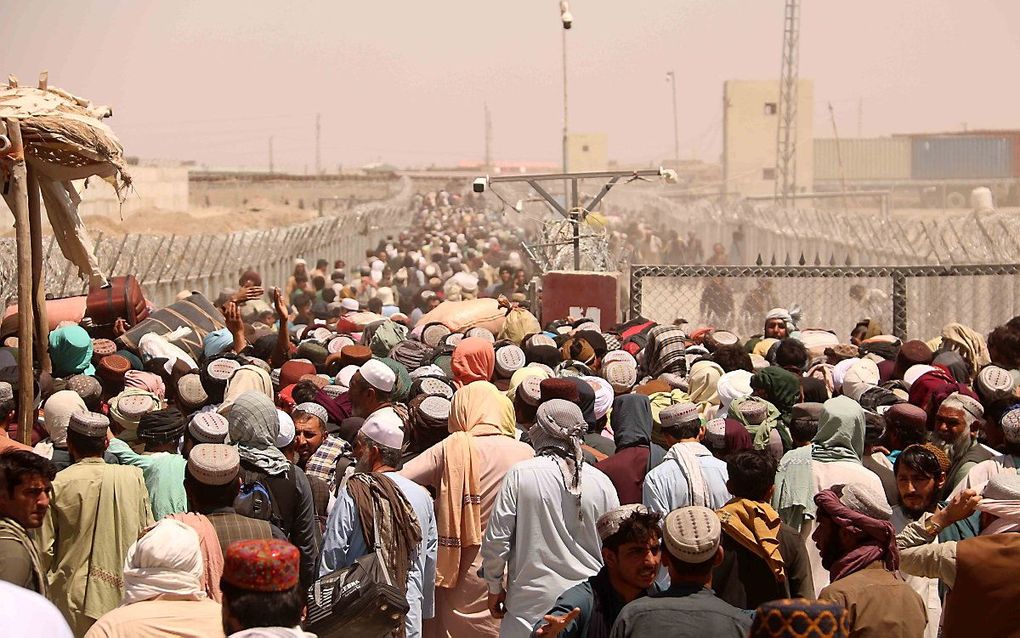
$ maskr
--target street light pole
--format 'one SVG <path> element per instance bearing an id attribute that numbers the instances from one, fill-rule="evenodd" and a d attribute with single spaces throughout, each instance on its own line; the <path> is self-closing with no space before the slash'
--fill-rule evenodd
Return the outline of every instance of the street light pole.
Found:
<path id="1" fill-rule="evenodd" d="M 560 0 L 560 16 L 562 28 L 563 106 L 562 164 L 564 174 L 569 173 L 568 152 L 568 94 L 567 71 L 567 31 L 572 27 L 573 19 L 569 7 L 568 0 Z M 569 213 L 574 226 L 572 230 L 574 249 L 574 270 L 580 270 L 580 215 L 575 211 L 578 205 L 577 198 L 577 186 L 575 181 L 572 189 L 570 180 L 564 180 L 564 206 Z"/>
<path id="2" fill-rule="evenodd" d="M 562 58 L 563 80 L 563 137 L 562 142 L 563 146 L 562 155 L 563 173 L 569 172 L 568 168 L 568 89 L 567 66 L 567 29 L 562 29 Z"/>
<path id="3" fill-rule="evenodd" d="M 674 158 L 677 166 L 679 166 L 679 147 L 678 124 L 677 101 L 677 94 L 675 73 L 672 70 L 667 72 L 667 80 L 672 84 L 672 101 L 673 113 L 674 135 Z"/>

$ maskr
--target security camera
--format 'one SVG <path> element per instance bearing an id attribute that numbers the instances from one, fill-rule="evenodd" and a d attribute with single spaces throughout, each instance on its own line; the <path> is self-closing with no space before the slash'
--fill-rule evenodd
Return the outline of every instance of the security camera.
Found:
<path id="1" fill-rule="evenodd" d="M 563 28 L 568 30 L 571 29 L 573 20 L 567 0 L 561 0 L 560 4 L 561 18 Z"/>
<path id="2" fill-rule="evenodd" d="M 478 177 L 473 182 L 473 192 L 478 193 L 482 193 L 485 191 L 487 183 L 487 179 L 483 177 Z"/>

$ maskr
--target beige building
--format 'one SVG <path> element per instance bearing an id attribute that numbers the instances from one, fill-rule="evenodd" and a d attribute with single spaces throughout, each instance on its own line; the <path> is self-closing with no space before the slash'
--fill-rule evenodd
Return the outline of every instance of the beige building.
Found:
<path id="1" fill-rule="evenodd" d="M 776 159 L 779 101 L 779 81 L 755 81 L 729 80 L 724 83 L 723 160 L 724 194 L 772 195 L 775 188 Z M 813 174 L 813 81 L 801 79 L 798 85 L 797 116 L 796 186 L 799 193 L 812 190 Z"/>
<path id="2" fill-rule="evenodd" d="M 605 171 L 609 168 L 608 149 L 608 136 L 604 133 L 570 133 L 567 138 L 567 158 L 569 172 Z"/>

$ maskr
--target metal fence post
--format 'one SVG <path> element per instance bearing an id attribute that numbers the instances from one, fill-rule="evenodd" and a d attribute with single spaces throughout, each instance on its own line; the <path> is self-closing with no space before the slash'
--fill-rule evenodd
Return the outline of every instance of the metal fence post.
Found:
<path id="1" fill-rule="evenodd" d="M 640 315 L 642 288 L 642 279 L 644 275 L 644 270 L 639 267 L 631 270 L 631 284 L 630 307 L 630 314 L 629 319 L 632 320 Z"/>
<path id="2" fill-rule="evenodd" d="M 893 294 L 893 335 L 902 340 L 906 339 L 907 329 L 907 289 L 906 276 L 903 271 L 897 269 L 892 270 Z"/>

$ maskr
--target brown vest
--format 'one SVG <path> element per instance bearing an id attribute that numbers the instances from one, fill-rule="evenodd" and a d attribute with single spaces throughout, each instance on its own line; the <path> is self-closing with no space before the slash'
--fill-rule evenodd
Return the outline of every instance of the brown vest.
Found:
<path id="1" fill-rule="evenodd" d="M 1017 577 L 1017 569 L 1020 564 L 1020 534 L 1005 533 L 967 539 L 957 543 L 956 577 L 954 587 L 946 602 L 942 635 L 946 638 L 980 635 L 1001 637 L 1020 636 L 1020 581 Z"/>

